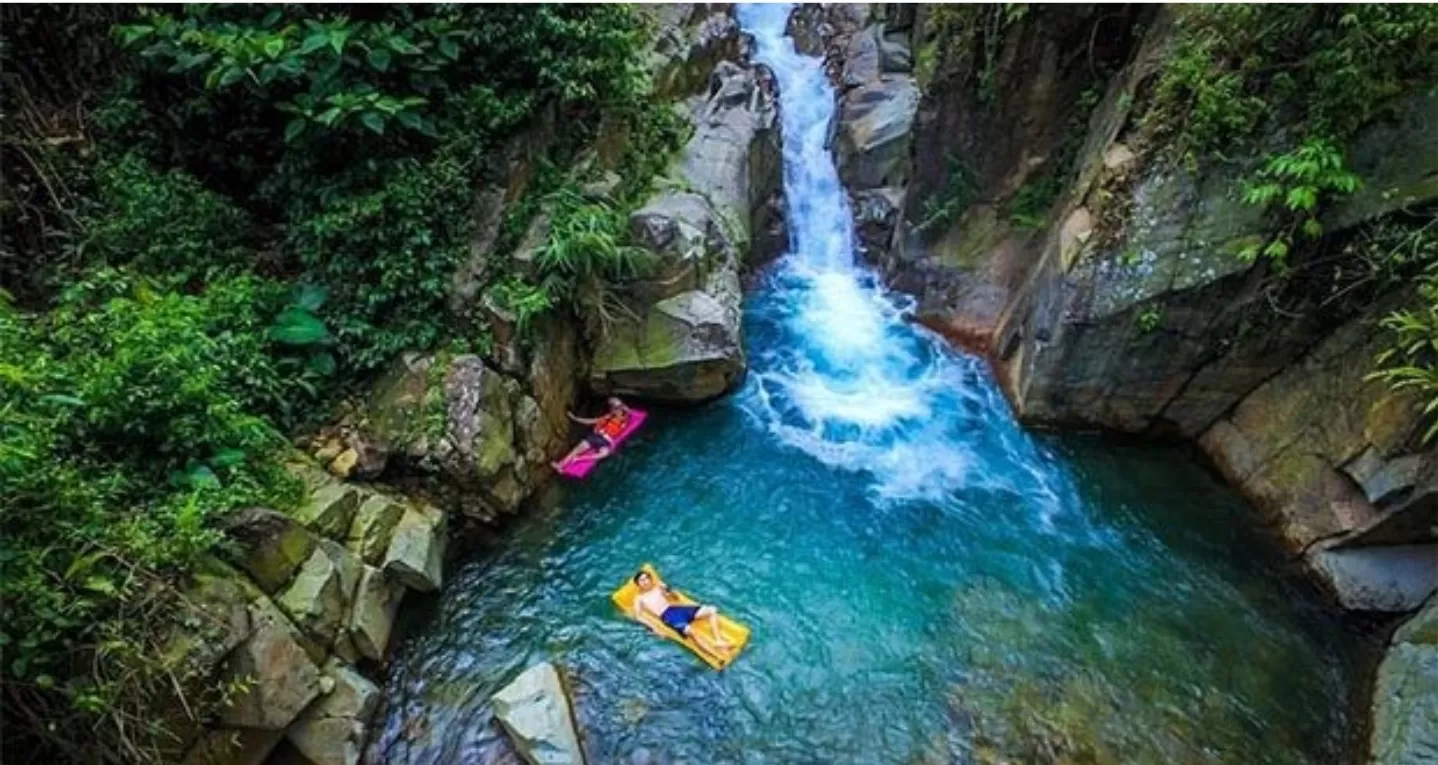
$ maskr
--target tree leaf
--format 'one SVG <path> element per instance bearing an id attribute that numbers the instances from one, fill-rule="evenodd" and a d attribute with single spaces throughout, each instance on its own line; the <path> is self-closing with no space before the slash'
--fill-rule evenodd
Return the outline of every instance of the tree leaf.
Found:
<path id="1" fill-rule="evenodd" d="M 319 376 L 328 376 L 334 373 L 336 368 L 336 362 L 334 356 L 327 352 L 323 352 L 312 355 L 308 360 L 306 366 L 307 370 Z"/>
<path id="2" fill-rule="evenodd" d="M 312 313 L 296 307 L 285 308 L 270 328 L 269 335 L 273 340 L 282 344 L 296 346 L 308 346 L 326 342 L 329 338 L 329 333 L 323 322 Z"/>
<path id="3" fill-rule="evenodd" d="M 439 42 L 439 49 L 442 55 L 451 60 L 458 60 L 460 53 L 459 45 L 450 37 L 442 37 Z"/>
<path id="4" fill-rule="evenodd" d="M 284 139 L 286 143 L 292 143 L 304 132 L 307 122 L 303 117 L 297 117 L 287 123 L 284 135 Z"/>
<path id="5" fill-rule="evenodd" d="M 320 31 L 307 36 L 299 49 L 300 54 L 308 54 L 329 44 L 329 34 L 325 31 Z"/>
<path id="6" fill-rule="evenodd" d="M 377 134 L 383 135 L 385 131 L 385 120 L 383 115 L 376 111 L 366 111 L 360 114 L 360 121 L 369 129 Z"/>
<path id="7" fill-rule="evenodd" d="M 366 58 L 370 66 L 379 71 L 388 71 L 391 60 L 391 55 L 389 51 L 383 48 L 372 48 Z"/>
<path id="8" fill-rule="evenodd" d="M 346 43 L 350 35 L 350 30 L 346 29 L 335 29 L 329 32 L 329 42 L 332 48 L 337 55 L 342 54 Z"/>
<path id="9" fill-rule="evenodd" d="M 285 40 L 281 37 L 276 36 L 271 38 L 265 42 L 263 49 L 266 55 L 272 59 L 276 58 L 284 51 L 285 45 Z"/>
<path id="10" fill-rule="evenodd" d="M 304 283 L 296 287 L 293 300 L 295 306 L 309 312 L 315 312 L 324 304 L 328 296 L 328 289 L 322 285 L 311 283 Z"/>

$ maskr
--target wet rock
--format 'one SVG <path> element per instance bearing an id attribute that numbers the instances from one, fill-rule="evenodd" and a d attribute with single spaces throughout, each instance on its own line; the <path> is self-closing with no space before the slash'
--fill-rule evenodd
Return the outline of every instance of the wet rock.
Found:
<path id="1" fill-rule="evenodd" d="M 1438 545 L 1405 545 L 1316 551 L 1308 556 L 1317 571 L 1332 585 L 1344 607 L 1356 610 L 1399 612 L 1415 610 L 1438 589 Z"/>
<path id="2" fill-rule="evenodd" d="M 403 505 L 382 494 L 375 493 L 365 498 L 358 508 L 346 538 L 346 547 L 367 564 L 379 565 L 390 544 L 394 530 L 403 516 L 405 509 Z"/>
<path id="3" fill-rule="evenodd" d="M 289 725 L 321 692 L 319 669 L 303 645 L 300 634 L 281 611 L 266 597 L 252 603 L 249 610 L 253 634 L 232 653 L 226 663 L 224 676 L 233 682 L 245 681 L 247 690 L 236 697 L 220 717 L 221 723 L 229 727 L 278 731 Z"/>
<path id="4" fill-rule="evenodd" d="M 334 686 L 329 693 L 311 705 L 287 730 L 286 736 L 299 752 L 315 765 L 356 765 L 361 757 L 367 726 L 379 702 L 379 688 L 348 665 L 332 659 L 324 665 L 324 675 Z"/>
<path id="5" fill-rule="evenodd" d="M 438 591 L 442 583 L 442 564 L 446 531 L 443 513 L 427 505 L 407 508 L 395 529 L 384 557 L 382 570 L 395 580 L 412 589 L 422 592 Z"/>
<path id="6" fill-rule="evenodd" d="M 907 41 L 907 36 L 897 31 L 893 32 L 886 31 L 884 26 L 875 27 L 875 35 L 878 41 L 881 72 L 888 73 L 910 73 L 913 69 L 913 57 Z"/>
<path id="7" fill-rule="evenodd" d="M 919 101 L 919 92 L 913 78 L 900 75 L 884 75 L 880 80 L 855 88 L 844 95 L 840 110 L 838 140 L 838 159 L 841 178 L 852 191 L 888 186 L 901 186 L 907 181 L 910 171 L 910 157 L 916 113 Z"/>
<path id="8" fill-rule="evenodd" d="M 669 100 L 694 94 L 702 90 L 715 66 L 720 62 L 739 58 L 740 31 L 736 22 L 728 12 L 713 12 L 708 5 L 640 6 L 656 17 L 658 32 L 649 67 L 653 77 L 656 97 Z"/>
<path id="9" fill-rule="evenodd" d="M 383 571 L 371 566 L 364 566 L 354 597 L 349 617 L 348 628 L 349 638 L 357 652 L 364 657 L 378 661 L 384 659 L 397 611 L 405 590 L 402 586 L 390 581 Z"/>
<path id="10" fill-rule="evenodd" d="M 552 664 L 545 662 L 531 667 L 491 698 L 495 715 L 511 738 L 522 758 L 531 765 L 583 765 L 585 760 L 574 725 L 570 703 L 558 672 Z"/>
<path id="11" fill-rule="evenodd" d="M 853 194 L 853 209 L 856 233 L 866 259 L 873 264 L 883 266 L 889 263 L 889 255 L 895 231 L 898 224 L 903 195 L 903 189 L 895 187 L 887 187 L 859 191 Z"/>
<path id="12" fill-rule="evenodd" d="M 225 532 L 238 546 L 238 565 L 249 574 L 265 593 L 273 594 L 289 582 L 298 569 L 313 554 L 317 541 L 315 536 L 290 517 L 270 509 L 254 507 L 235 512 L 225 520 Z"/>

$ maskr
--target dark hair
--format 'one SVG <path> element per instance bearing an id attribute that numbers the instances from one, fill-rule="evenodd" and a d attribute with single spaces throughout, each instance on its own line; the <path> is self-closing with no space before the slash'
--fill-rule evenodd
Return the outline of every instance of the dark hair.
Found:
<path id="1" fill-rule="evenodd" d="M 650 576 L 649 572 L 641 570 L 633 576 L 633 580 L 636 585 L 638 584 L 641 577 Z"/>

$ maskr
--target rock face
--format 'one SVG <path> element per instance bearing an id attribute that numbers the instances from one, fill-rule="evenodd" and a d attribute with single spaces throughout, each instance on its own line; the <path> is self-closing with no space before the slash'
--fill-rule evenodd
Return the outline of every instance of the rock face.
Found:
<path id="1" fill-rule="evenodd" d="M 546 662 L 531 667 L 492 697 L 495 714 L 513 741 L 521 757 L 531 765 L 583 765 L 585 760 L 574 725 L 569 700 L 559 675 L 553 665 Z"/>
<path id="2" fill-rule="evenodd" d="M 362 658 L 383 662 L 399 603 L 407 589 L 434 590 L 441 583 L 446 521 L 443 512 L 419 502 L 398 500 L 370 488 L 337 482 L 313 465 L 294 465 L 310 492 L 293 516 L 258 507 L 231 516 L 225 531 L 236 543 L 237 569 L 217 560 L 207 562 L 185 588 L 194 628 L 167 641 L 167 654 L 179 658 L 179 683 L 217 675 L 239 689 L 215 726 L 203 729 L 201 720 L 174 758 L 190 765 L 259 765 L 285 737 L 296 751 L 313 765 L 354 765 L 360 758 L 367 724 L 378 700 L 378 689 L 354 665 Z"/>
<path id="3" fill-rule="evenodd" d="M 1431 765 L 1438 762 L 1438 626 L 1438 598 L 1434 598 L 1417 616 L 1397 631 L 1379 668 L 1373 694 L 1370 733 L 1370 760 L 1373 765 Z"/>
<path id="4" fill-rule="evenodd" d="M 590 367 L 590 386 L 598 393 L 617 393 L 678 402 L 696 402 L 716 397 L 737 385 L 746 368 L 740 332 L 740 266 L 745 257 L 753 257 L 755 234 L 773 227 L 774 199 L 780 186 L 781 157 L 774 97 L 760 71 L 725 61 L 715 67 L 705 99 L 694 111 L 695 131 L 676 165 L 676 187 L 658 193 L 630 217 L 633 242 L 655 254 L 659 264 L 652 276 L 626 286 L 627 301 L 635 318 L 615 322 L 597 342 Z"/>
<path id="5" fill-rule="evenodd" d="M 537 350 L 527 364 L 518 360 L 523 378 L 494 369 L 477 355 L 405 354 L 373 389 L 362 437 L 371 448 L 390 454 L 388 461 L 418 473 L 440 479 L 435 486 L 471 517 L 489 521 L 500 513 L 513 512 L 549 470 L 547 462 L 563 450 L 568 431 L 560 422 L 574 395 L 575 345 L 571 328 L 552 323 L 536 342 Z M 365 560 L 373 564 L 382 551 L 366 547 Z M 363 504 L 358 511 L 359 518 L 367 517 Z"/>

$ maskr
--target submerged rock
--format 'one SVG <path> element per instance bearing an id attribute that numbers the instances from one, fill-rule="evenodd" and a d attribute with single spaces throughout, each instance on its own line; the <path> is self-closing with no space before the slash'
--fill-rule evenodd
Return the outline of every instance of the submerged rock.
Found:
<path id="1" fill-rule="evenodd" d="M 583 765 L 585 758 L 579 742 L 568 697 L 558 672 L 552 664 L 544 662 L 528 669 L 492 697 L 495 715 L 511 738 L 521 757 L 531 765 Z"/>

